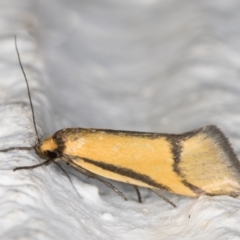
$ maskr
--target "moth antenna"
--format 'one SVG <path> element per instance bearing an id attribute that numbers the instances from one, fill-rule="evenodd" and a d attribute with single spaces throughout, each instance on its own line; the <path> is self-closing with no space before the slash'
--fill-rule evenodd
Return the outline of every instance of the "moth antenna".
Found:
<path id="1" fill-rule="evenodd" d="M 40 140 L 37 128 L 36 126 L 35 115 L 32 101 L 31 96 L 30 90 L 28 82 L 25 71 L 24 70 L 21 60 L 20 55 L 18 49 L 17 42 L 17 38 L 15 34 L 14 36 L 15 48 L 17 53 L 19 64 L 21 69 L 24 76 L 25 81 L 26 83 L 28 95 L 30 103 L 31 110 L 32 114 L 33 123 L 37 139 L 38 143 L 39 144 L 40 144 Z"/>
<path id="2" fill-rule="evenodd" d="M 17 53 L 19 64 L 23 73 L 27 87 L 28 95 L 30 102 L 31 109 L 32 111 L 32 115 L 35 131 L 37 138 L 38 143 L 39 145 L 40 141 L 38 133 L 36 126 L 36 124 L 34 112 L 33 105 L 32 103 L 30 91 L 28 82 L 21 62 L 20 56 L 17 45 L 17 39 L 15 34 L 14 36 L 15 48 Z M 1 149 L 0 152 L 6 152 L 14 150 L 31 150 L 35 148 L 33 147 L 9 147 L 11 148 Z M 19 169 L 14 169 L 14 171 L 17 170 Z"/>
<path id="3" fill-rule="evenodd" d="M 26 83 L 28 96 L 30 104 L 32 114 L 32 118 L 35 131 L 37 139 L 37 144 L 40 145 L 40 139 L 38 131 L 36 125 L 35 114 L 32 101 L 29 85 L 26 74 L 23 67 L 18 49 L 17 42 L 17 38 L 15 34 L 14 36 L 15 48 L 17 53 L 18 61 L 22 72 Z M 78 196 L 79 196 L 78 192 L 73 184 L 71 179 L 65 170 L 56 162 L 51 159 L 47 159 L 47 160 L 39 164 L 34 165 L 30 166 L 25 166 L 14 168 L 13 171 L 21 170 L 26 169 L 32 169 L 40 167 L 44 165 L 48 165 L 49 163 L 54 162 L 62 171 L 67 177 L 71 184 L 75 190 Z M 14 150 L 16 149 L 21 150 L 28 150 L 34 148 L 32 147 L 16 147 L 18 148 L 11 147 L 13 148 L 3 149 L 5 150 L 0 150 L 0 152 L 4 152 Z"/>
<path id="4" fill-rule="evenodd" d="M 158 192 L 154 189 L 149 189 L 152 191 L 156 194 L 161 198 L 174 207 L 178 207 L 176 205 L 167 198 Z"/>

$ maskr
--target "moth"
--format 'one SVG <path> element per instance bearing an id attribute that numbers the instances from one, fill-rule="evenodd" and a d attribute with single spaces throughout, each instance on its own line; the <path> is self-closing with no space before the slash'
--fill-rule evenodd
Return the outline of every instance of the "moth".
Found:
<path id="1" fill-rule="evenodd" d="M 69 165 L 83 173 L 102 182 L 110 187 L 126 200 L 124 194 L 117 189 L 111 184 L 101 178 L 102 177 L 109 179 L 126 183 L 133 185 L 137 192 L 139 201 L 141 201 L 141 197 L 137 186 L 152 189 L 155 193 L 159 188 L 183 196 L 194 197 L 198 197 L 202 195 L 228 195 L 234 197 L 239 196 L 240 190 L 240 163 L 235 153 L 228 140 L 221 130 L 214 125 L 206 126 L 181 134 L 171 134 L 125 131 L 100 129 L 68 128 L 60 130 L 44 140 L 40 141 L 36 125 L 35 117 L 28 82 L 20 58 L 15 37 L 15 44 L 19 62 L 26 82 L 31 107 L 34 126 L 37 138 L 37 143 L 34 149 L 37 155 L 46 161 L 42 163 L 32 166 L 17 167 L 13 170 L 30 169 L 61 160 L 65 161 Z M 0 150 L 2 152 L 17 149 L 25 150 L 32 149 L 32 147 L 16 147 Z M 175 206 L 171 201 L 160 195 L 166 201 Z"/>

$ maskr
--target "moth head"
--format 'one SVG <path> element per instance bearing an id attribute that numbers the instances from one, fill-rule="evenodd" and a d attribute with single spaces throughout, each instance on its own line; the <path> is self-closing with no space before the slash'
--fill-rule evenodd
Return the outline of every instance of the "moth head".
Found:
<path id="1" fill-rule="evenodd" d="M 60 156 L 59 152 L 57 148 L 58 148 L 57 144 L 55 142 L 52 137 L 50 137 L 44 140 L 39 144 L 35 146 L 35 151 L 38 156 L 44 159 L 50 159 L 54 160 L 60 157 Z"/>

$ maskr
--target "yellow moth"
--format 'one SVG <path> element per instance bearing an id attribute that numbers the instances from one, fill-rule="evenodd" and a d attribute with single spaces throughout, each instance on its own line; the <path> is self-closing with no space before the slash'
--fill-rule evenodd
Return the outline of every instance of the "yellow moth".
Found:
<path id="1" fill-rule="evenodd" d="M 202 195 L 229 195 L 234 196 L 239 194 L 240 188 L 239 162 L 228 141 L 221 131 L 216 126 L 207 126 L 180 135 L 109 130 L 93 129 L 71 128 L 59 130 L 55 134 L 41 142 L 35 149 L 37 154 L 42 158 L 55 160 L 60 159 L 65 161 L 70 165 L 77 169 L 85 169 L 90 172 L 107 178 L 143 187 L 158 189 L 163 189 L 174 193 L 186 196 L 195 197 Z"/>
<path id="2" fill-rule="evenodd" d="M 122 131 L 99 129 L 69 128 L 60 130 L 41 142 L 38 137 L 38 142 L 34 148 L 37 155 L 46 160 L 45 162 L 34 166 L 16 168 L 15 170 L 31 168 L 37 167 L 53 161 L 63 160 L 69 165 L 91 177 L 99 179 L 102 177 L 138 186 L 149 188 L 153 190 L 162 189 L 180 195 L 192 197 L 198 197 L 202 195 L 221 195 L 238 196 L 240 192 L 240 166 L 239 161 L 228 140 L 221 131 L 215 126 L 211 125 L 181 134 L 170 134 Z M 32 109 L 34 125 L 37 137 L 38 135 L 34 115 L 33 107 Z M 28 84 L 27 84 L 31 107 L 32 105 Z M 17 49 L 20 65 L 25 76 L 21 63 L 18 51 Z M 20 147 L 16 149 L 31 149 L 28 147 Z M 3 151 L 8 151 L 16 148 L 0 150 Z M 121 195 L 119 190 L 113 189 Z M 175 205 L 167 200 L 170 204 Z"/>

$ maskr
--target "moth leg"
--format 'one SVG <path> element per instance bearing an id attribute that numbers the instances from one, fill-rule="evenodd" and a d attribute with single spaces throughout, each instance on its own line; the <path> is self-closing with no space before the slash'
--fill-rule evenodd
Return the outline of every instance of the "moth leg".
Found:
<path id="1" fill-rule="evenodd" d="M 63 167 L 57 162 L 56 161 L 52 161 L 53 163 L 57 165 L 68 179 L 71 184 L 77 195 L 77 196 L 81 198 L 81 197 L 78 192 L 72 181 L 70 177 Z"/>
<path id="2" fill-rule="evenodd" d="M 161 198 L 174 207 L 176 207 L 176 205 L 164 196 L 158 192 L 157 191 L 156 189 L 149 189 L 152 191 L 156 194 Z"/>
<path id="3" fill-rule="evenodd" d="M 110 183 L 104 180 L 97 175 L 78 166 L 77 166 L 71 162 L 68 162 L 67 164 L 72 166 L 76 169 L 78 170 L 83 174 L 89 177 L 90 178 L 96 179 L 97 180 L 101 182 L 106 185 L 106 186 L 110 188 L 126 201 L 128 200 L 126 196 L 118 189 L 115 187 Z"/>
<path id="4" fill-rule="evenodd" d="M 53 161 L 51 159 L 47 159 L 47 160 L 39 164 L 34 165 L 30 166 L 27 166 L 17 167 L 12 170 L 14 171 L 26 169 L 33 169 L 44 165 L 48 165 L 48 164 Z M 33 147 L 9 147 L 11 148 L 1 149 L 0 152 L 6 152 L 16 150 L 31 150 L 35 148 Z"/>
<path id="5" fill-rule="evenodd" d="M 31 150 L 35 148 L 33 147 L 11 147 L 9 148 L 8 148 L 0 150 L 0 152 L 6 152 L 14 150 Z"/>
<path id="6" fill-rule="evenodd" d="M 28 169 L 32 169 L 40 167 L 44 165 L 47 165 L 51 163 L 52 162 L 54 161 L 52 159 L 48 159 L 43 162 L 39 164 L 28 166 L 17 167 L 12 170 L 14 171 Z"/>
<path id="7" fill-rule="evenodd" d="M 94 174 L 90 173 L 91 174 L 87 176 L 94 179 L 95 179 L 101 182 L 110 188 L 114 191 L 121 197 L 126 201 L 128 200 L 127 198 L 118 188 L 114 187 L 115 186 L 110 183 L 111 182 L 106 181 Z"/>
<path id="8" fill-rule="evenodd" d="M 141 203 L 142 203 L 141 193 L 140 193 L 139 189 L 136 185 L 132 185 L 133 187 L 136 191 L 138 198 L 138 202 Z"/>

